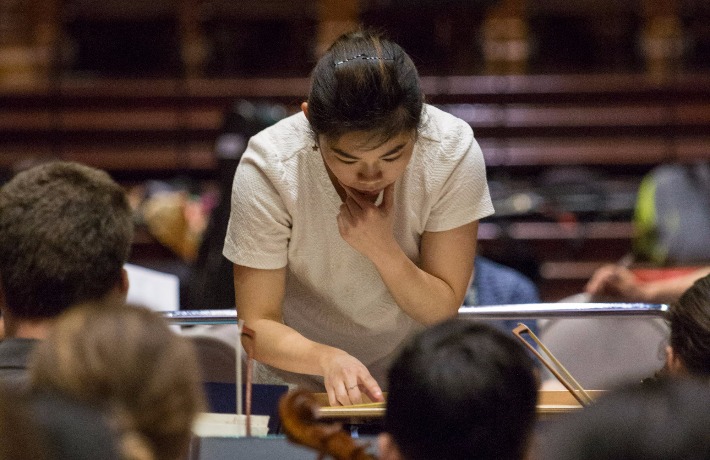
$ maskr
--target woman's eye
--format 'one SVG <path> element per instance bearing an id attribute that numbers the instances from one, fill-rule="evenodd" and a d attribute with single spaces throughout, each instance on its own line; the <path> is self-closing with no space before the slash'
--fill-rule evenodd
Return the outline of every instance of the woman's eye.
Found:
<path id="1" fill-rule="evenodd" d="M 382 158 L 382 160 L 388 162 L 392 162 L 397 160 L 402 157 L 401 156 L 400 154 L 399 156 L 387 158 Z"/>
<path id="2" fill-rule="evenodd" d="M 345 164 L 355 164 L 357 161 L 358 160 L 346 159 L 338 157 L 336 157 L 339 161 Z"/>

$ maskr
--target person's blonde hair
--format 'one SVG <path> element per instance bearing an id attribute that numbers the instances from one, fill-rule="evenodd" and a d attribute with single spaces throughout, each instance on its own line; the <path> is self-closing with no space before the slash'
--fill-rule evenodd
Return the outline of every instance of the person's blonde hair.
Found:
<path id="1" fill-rule="evenodd" d="M 163 318 L 146 308 L 126 305 L 106 306 L 88 304 L 73 308 L 59 318 L 47 339 L 36 348 L 31 362 L 30 379 L 32 389 L 44 391 L 54 391 L 105 410 L 122 434 L 123 447 L 127 458 L 169 460 L 180 458 L 188 449 L 193 421 L 197 413 L 203 409 L 204 401 L 196 356 L 191 344 L 184 338 L 173 332 Z"/>

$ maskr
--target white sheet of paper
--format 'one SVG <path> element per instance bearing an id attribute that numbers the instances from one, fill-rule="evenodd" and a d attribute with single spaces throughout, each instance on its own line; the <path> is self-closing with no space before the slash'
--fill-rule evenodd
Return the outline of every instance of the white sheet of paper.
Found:
<path id="1" fill-rule="evenodd" d="M 127 302 L 135 304 L 143 305 L 155 311 L 171 311 L 179 309 L 179 278 L 175 275 L 154 270 L 131 264 L 125 264 L 124 268 L 128 271 L 129 287 L 127 298 Z"/>

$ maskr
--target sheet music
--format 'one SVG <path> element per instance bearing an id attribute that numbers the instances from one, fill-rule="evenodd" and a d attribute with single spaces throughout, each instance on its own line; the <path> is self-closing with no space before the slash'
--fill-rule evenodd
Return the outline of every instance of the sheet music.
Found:
<path id="1" fill-rule="evenodd" d="M 124 267 L 128 273 L 129 287 L 127 298 L 127 302 L 136 304 L 143 305 L 155 311 L 173 311 L 179 309 L 179 278 L 175 275 L 161 272 L 132 264 L 125 264 Z"/>

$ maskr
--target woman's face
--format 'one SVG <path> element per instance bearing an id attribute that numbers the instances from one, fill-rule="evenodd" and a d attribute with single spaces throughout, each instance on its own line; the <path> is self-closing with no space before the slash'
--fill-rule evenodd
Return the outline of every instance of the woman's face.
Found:
<path id="1" fill-rule="evenodd" d="M 355 131 L 347 133 L 334 140 L 319 135 L 320 150 L 327 167 L 338 182 L 342 186 L 356 192 L 364 198 L 374 202 L 381 191 L 394 182 L 402 175 L 411 158 L 414 146 L 415 132 L 403 132 L 383 142 L 373 141 L 374 137 L 368 132 Z"/>

